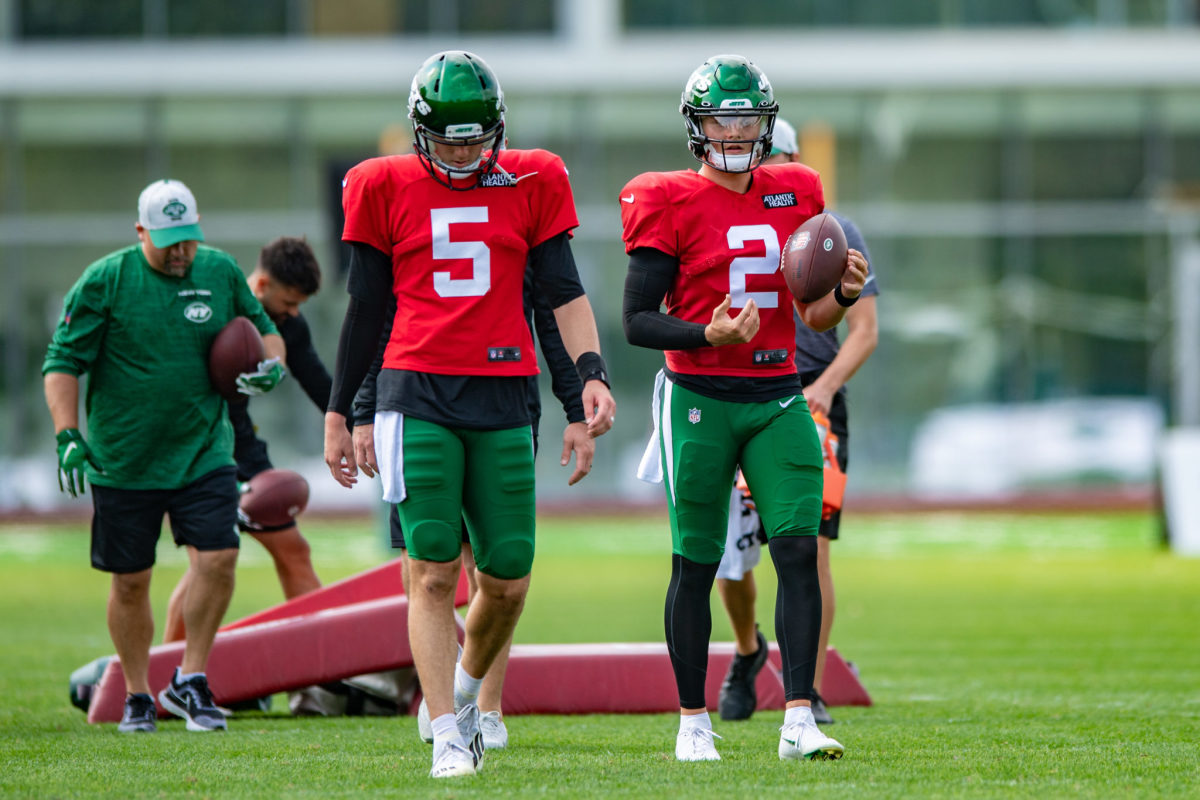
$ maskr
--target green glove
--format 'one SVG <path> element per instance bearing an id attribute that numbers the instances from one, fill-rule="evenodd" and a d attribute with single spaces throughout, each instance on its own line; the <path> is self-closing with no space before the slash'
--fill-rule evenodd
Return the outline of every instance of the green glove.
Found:
<path id="1" fill-rule="evenodd" d="M 102 471 L 80 431 L 75 428 L 68 428 L 61 431 L 56 435 L 58 463 L 58 474 L 60 490 L 66 491 L 74 498 L 85 490 L 85 465 L 89 464 L 98 471 Z"/>
<path id="2" fill-rule="evenodd" d="M 239 393 L 247 395 L 261 395 L 274 389 L 283 379 L 287 374 L 278 357 L 276 357 L 259 362 L 257 366 L 257 371 L 239 374 L 235 382 Z"/>

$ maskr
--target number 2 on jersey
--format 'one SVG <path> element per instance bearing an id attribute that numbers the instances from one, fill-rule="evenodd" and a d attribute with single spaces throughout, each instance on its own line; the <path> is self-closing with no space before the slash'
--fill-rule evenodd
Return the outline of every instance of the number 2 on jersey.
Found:
<path id="1" fill-rule="evenodd" d="M 434 288 L 440 297 L 471 297 L 484 295 L 490 288 L 490 251 L 483 241 L 450 241 L 450 226 L 454 223 L 479 223 L 488 221 L 488 207 L 461 207 L 461 208 L 430 209 L 432 233 L 432 254 L 434 259 L 470 259 L 473 265 L 471 278 L 452 278 L 449 271 L 433 272 Z"/>
<path id="2" fill-rule="evenodd" d="M 761 309 L 778 308 L 778 292 L 747 292 L 747 275 L 771 274 L 779 268 L 781 252 L 777 233 L 769 224 L 732 226 L 727 233 L 727 243 L 731 250 L 742 249 L 748 242 L 761 241 L 764 246 L 764 256 L 739 256 L 730 263 L 729 276 L 731 308 L 743 308 L 751 298 Z"/>

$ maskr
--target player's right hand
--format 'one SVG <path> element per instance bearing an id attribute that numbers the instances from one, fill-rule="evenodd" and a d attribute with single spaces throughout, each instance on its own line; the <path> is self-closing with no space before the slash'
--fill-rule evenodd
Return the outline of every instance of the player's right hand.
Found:
<path id="1" fill-rule="evenodd" d="M 237 376 L 235 383 L 239 393 L 251 396 L 262 395 L 274 389 L 283 379 L 287 373 L 281 362 L 281 358 L 275 357 L 258 362 L 256 371 L 243 373 Z"/>
<path id="2" fill-rule="evenodd" d="M 60 491 L 67 491 L 72 497 L 76 497 L 85 490 L 85 465 L 89 464 L 97 471 L 103 471 L 87 444 L 81 432 L 76 428 L 68 428 L 61 431 L 56 435 L 58 464 L 58 476 Z"/>
<path id="3" fill-rule="evenodd" d="M 753 299 L 748 299 L 746 305 L 734 318 L 729 316 L 731 305 L 731 296 L 726 294 L 722 302 L 714 309 L 711 323 L 705 327 L 705 338 L 711 344 L 716 346 L 747 343 L 758 333 L 760 321 L 757 305 Z"/>
<path id="4" fill-rule="evenodd" d="M 351 435 L 347 429 L 345 416 L 334 411 L 327 411 L 325 416 L 324 439 L 324 459 L 334 479 L 341 485 L 347 488 L 352 487 L 357 481 L 358 472 Z"/>
<path id="5" fill-rule="evenodd" d="M 354 456 L 366 477 L 374 477 L 378 469 L 373 437 L 374 423 L 356 425 L 353 430 L 352 437 Z"/>

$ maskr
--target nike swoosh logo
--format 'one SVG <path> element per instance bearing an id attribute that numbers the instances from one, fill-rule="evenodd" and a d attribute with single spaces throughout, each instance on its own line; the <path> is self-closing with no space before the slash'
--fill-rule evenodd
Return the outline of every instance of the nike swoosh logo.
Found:
<path id="1" fill-rule="evenodd" d="M 799 396 L 793 396 L 785 401 L 778 401 L 779 405 L 781 409 L 785 409 L 791 405 L 797 398 Z"/>
<path id="2" fill-rule="evenodd" d="M 77 443 L 73 442 L 68 445 L 68 447 L 64 450 L 63 457 L 64 461 L 68 460 L 73 452 L 78 447 Z"/>
<path id="3" fill-rule="evenodd" d="M 519 183 L 520 181 L 539 173 L 536 171 L 522 175 L 514 178 L 514 183 Z"/>
<path id="4" fill-rule="evenodd" d="M 635 195 L 631 193 L 628 197 L 620 197 L 620 200 L 623 202 L 632 204 L 635 199 Z"/>

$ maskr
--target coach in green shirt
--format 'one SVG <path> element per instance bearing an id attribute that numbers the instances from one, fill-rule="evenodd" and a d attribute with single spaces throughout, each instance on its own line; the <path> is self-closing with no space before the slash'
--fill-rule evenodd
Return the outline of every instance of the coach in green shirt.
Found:
<path id="1" fill-rule="evenodd" d="M 57 436 L 60 485 L 73 496 L 91 481 L 93 506 L 91 558 L 94 568 L 112 573 L 108 612 L 109 629 L 123 668 L 128 696 L 120 731 L 154 731 L 157 717 L 147 674 L 154 625 L 148 590 L 164 514 L 169 513 L 175 542 L 194 546 L 195 580 L 184 605 L 187 639 L 181 666 L 158 697 L 164 707 L 187 720 L 188 730 L 223 730 L 226 721 L 213 701 L 204 672 L 209 652 L 232 593 L 238 544 L 236 513 L 238 497 L 233 456 L 233 437 L 224 400 L 209 383 L 207 353 L 219 330 L 237 315 L 249 318 L 263 335 L 266 360 L 237 380 L 241 391 L 251 395 L 271 390 L 283 377 L 284 344 L 232 256 L 204 245 L 194 196 L 182 182 L 164 179 L 150 184 L 138 199 L 137 244 L 117 251 L 90 265 L 70 290 L 43 365 L 45 393 Z M 79 431 L 79 375 L 89 374 L 85 399 L 88 439 Z"/>

